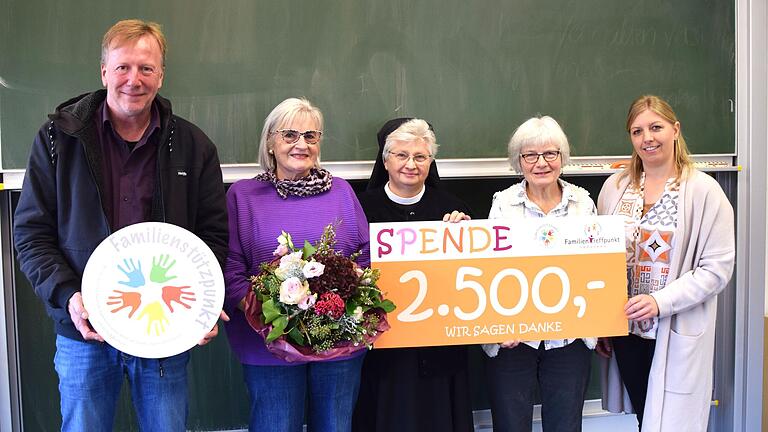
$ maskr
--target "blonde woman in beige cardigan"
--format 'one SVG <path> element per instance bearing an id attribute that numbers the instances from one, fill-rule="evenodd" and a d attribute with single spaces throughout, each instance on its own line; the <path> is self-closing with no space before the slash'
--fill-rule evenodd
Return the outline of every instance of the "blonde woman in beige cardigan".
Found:
<path id="1" fill-rule="evenodd" d="M 598 213 L 620 215 L 626 217 L 628 298 L 624 311 L 630 323 L 628 336 L 600 340 L 597 351 L 607 357 L 607 382 L 603 383 L 605 408 L 614 411 L 637 412 L 640 430 L 645 431 L 702 432 L 707 429 L 711 394 L 717 294 L 724 289 L 731 277 L 734 261 L 734 230 L 733 209 L 716 180 L 692 167 L 679 122 L 668 103 L 655 96 L 642 96 L 633 102 L 628 113 L 627 128 L 633 148 L 631 165 L 624 171 L 613 175 L 604 184 L 598 199 Z"/>

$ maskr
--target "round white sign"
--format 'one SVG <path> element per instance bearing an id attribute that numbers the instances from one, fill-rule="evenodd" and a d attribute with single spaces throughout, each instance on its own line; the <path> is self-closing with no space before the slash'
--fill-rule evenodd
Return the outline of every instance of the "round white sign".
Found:
<path id="1" fill-rule="evenodd" d="M 156 222 L 145 222 L 126 227 L 110 235 L 96 248 L 85 267 L 81 289 L 85 308 L 88 312 L 91 325 L 114 348 L 131 355 L 146 358 L 165 358 L 184 352 L 196 345 L 218 320 L 224 297 L 224 283 L 221 269 L 215 256 L 208 246 L 194 234 L 176 225 Z"/>

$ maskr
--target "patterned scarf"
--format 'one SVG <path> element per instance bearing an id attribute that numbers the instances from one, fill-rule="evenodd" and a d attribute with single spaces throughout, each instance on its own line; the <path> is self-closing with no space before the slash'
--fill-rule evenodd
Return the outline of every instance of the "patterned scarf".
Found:
<path id="1" fill-rule="evenodd" d="M 308 176 L 295 180 L 281 180 L 277 178 L 274 172 L 266 172 L 258 175 L 254 178 L 261 181 L 267 181 L 273 184 L 277 192 L 283 199 L 287 199 L 288 195 L 292 195 L 302 197 L 319 194 L 328 191 L 332 185 L 332 176 L 330 172 L 321 168 L 312 168 Z"/>

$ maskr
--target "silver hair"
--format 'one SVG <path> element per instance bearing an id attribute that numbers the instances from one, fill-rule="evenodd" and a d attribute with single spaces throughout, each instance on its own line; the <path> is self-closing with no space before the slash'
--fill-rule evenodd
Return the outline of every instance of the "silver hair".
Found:
<path id="1" fill-rule="evenodd" d="M 320 110 L 307 100 L 303 98 L 290 98 L 283 101 L 274 108 L 266 118 L 263 127 L 259 144 L 258 163 L 265 172 L 274 172 L 276 168 L 276 161 L 274 155 L 270 153 L 274 144 L 274 131 L 281 129 L 292 123 L 297 119 L 310 119 L 316 124 L 316 128 L 321 131 L 323 130 L 323 116 Z M 318 155 L 316 167 L 320 169 L 320 142 L 318 142 Z"/>
<path id="2" fill-rule="evenodd" d="M 529 119 L 517 128 L 508 143 L 508 153 L 510 165 L 518 173 L 522 173 L 520 158 L 523 147 L 530 146 L 537 146 L 545 144 L 554 144 L 560 152 L 562 166 L 566 166 L 570 161 L 570 149 L 567 137 L 557 122 L 552 117 L 546 116 L 537 116 Z"/>
<path id="3" fill-rule="evenodd" d="M 434 132 L 430 129 L 429 125 L 425 120 L 414 118 L 402 124 L 387 136 L 383 150 L 383 159 L 387 160 L 391 146 L 397 141 L 411 142 L 416 141 L 423 141 L 429 145 L 430 153 L 433 158 L 436 156 L 439 145 L 436 142 L 436 138 Z"/>

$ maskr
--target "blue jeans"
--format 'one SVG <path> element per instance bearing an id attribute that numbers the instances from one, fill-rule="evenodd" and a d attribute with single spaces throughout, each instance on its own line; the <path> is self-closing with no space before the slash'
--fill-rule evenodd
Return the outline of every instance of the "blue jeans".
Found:
<path id="1" fill-rule="evenodd" d="M 112 431 L 116 406 L 124 376 L 128 378 L 133 404 L 136 411 L 140 431 L 185 431 L 188 406 L 187 393 L 187 373 L 186 368 L 189 358 L 188 352 L 164 359 L 147 359 L 130 356 L 117 350 L 106 343 L 92 344 L 57 336 L 54 362 L 59 378 L 59 389 L 61 397 L 62 431 Z"/>
<path id="2" fill-rule="evenodd" d="M 511 349 L 500 349 L 498 356 L 487 360 L 493 427 L 494 432 L 516 432 L 532 430 L 532 414 L 538 388 L 541 400 L 542 429 L 546 432 L 578 432 L 582 430 L 582 413 L 585 394 L 589 380 L 591 365 L 591 352 L 580 339 L 562 348 L 545 350 L 542 344 L 538 350 L 523 343 Z"/>
<path id="3" fill-rule="evenodd" d="M 351 430 L 351 419 L 358 393 L 361 370 L 364 354 L 354 358 L 338 361 L 316 362 L 294 366 L 257 366 L 243 364 L 244 380 L 248 388 L 250 400 L 250 410 L 249 431 L 254 432 L 268 431 L 273 432 L 301 432 L 305 413 L 305 405 L 308 396 L 308 431 L 323 432 L 346 432 Z"/>

